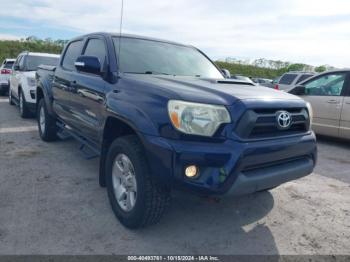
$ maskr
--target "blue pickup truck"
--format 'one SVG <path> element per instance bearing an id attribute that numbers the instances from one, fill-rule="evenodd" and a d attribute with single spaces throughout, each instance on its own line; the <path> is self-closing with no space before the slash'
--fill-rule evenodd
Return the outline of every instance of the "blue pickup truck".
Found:
<path id="1" fill-rule="evenodd" d="M 226 78 L 224 73 L 203 53 L 194 47 L 168 41 L 130 35 L 116 35 L 105 33 L 94 33 L 75 38 L 67 44 L 56 67 L 42 65 L 37 72 L 37 117 L 40 137 L 45 141 L 52 141 L 68 134 L 79 140 L 84 146 L 100 158 L 99 184 L 106 187 L 111 206 L 116 216 L 125 227 L 138 228 L 158 222 L 169 202 L 171 190 L 176 189 L 186 190 L 203 195 L 241 195 L 270 189 L 288 181 L 308 175 L 312 172 L 316 162 L 317 152 L 315 134 L 311 131 L 312 113 L 311 107 L 300 98 L 286 93 Z"/>

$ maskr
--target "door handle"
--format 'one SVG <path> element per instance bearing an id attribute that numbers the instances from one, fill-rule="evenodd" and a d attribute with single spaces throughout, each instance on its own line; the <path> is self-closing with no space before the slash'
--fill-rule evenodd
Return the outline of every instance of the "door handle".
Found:
<path id="1" fill-rule="evenodd" d="M 335 100 L 331 99 L 333 100 L 328 100 L 327 103 L 332 104 L 336 104 L 340 103 L 336 100 Z"/>

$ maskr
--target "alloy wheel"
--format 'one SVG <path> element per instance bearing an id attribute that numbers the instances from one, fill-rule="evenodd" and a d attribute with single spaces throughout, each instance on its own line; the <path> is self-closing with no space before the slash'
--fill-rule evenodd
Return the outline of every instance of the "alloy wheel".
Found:
<path id="1" fill-rule="evenodd" d="M 134 167 L 129 157 L 124 154 L 119 154 L 115 157 L 112 173 L 112 177 L 114 193 L 116 199 L 118 204 L 123 211 L 130 212 L 134 207 L 136 203 L 137 197 L 137 188 L 136 177 Z"/>

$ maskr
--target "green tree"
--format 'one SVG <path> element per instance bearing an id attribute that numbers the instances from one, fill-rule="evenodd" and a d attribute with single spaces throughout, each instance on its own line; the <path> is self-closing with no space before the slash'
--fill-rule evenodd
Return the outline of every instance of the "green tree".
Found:
<path id="1" fill-rule="evenodd" d="M 25 39 L 21 39 L 20 41 L 6 40 L 0 40 L 0 63 L 6 58 L 17 58 L 18 54 L 24 51 L 39 52 L 43 52 L 56 54 L 60 54 L 66 42 L 65 40 L 59 40 L 53 41 L 49 38 L 45 40 L 41 40 L 34 36 L 30 36 Z"/>
<path id="2" fill-rule="evenodd" d="M 261 67 L 260 65 L 263 60 L 262 60 L 255 62 L 255 65 L 248 65 L 236 63 L 230 63 L 218 61 L 216 63 L 219 68 L 226 69 L 230 71 L 231 75 L 242 75 L 250 77 L 257 77 L 264 78 L 273 79 L 280 76 L 284 73 L 287 72 L 287 68 L 275 69 L 271 68 Z M 256 65 L 259 64 L 259 66 Z"/>
<path id="3" fill-rule="evenodd" d="M 296 64 L 292 64 L 288 66 L 288 71 L 303 71 L 306 65 L 301 63 L 294 63 Z"/>
<path id="4" fill-rule="evenodd" d="M 319 66 L 315 68 L 315 72 L 321 73 L 322 72 L 326 71 L 327 69 L 328 68 L 324 65 L 320 65 L 322 66 Z"/>

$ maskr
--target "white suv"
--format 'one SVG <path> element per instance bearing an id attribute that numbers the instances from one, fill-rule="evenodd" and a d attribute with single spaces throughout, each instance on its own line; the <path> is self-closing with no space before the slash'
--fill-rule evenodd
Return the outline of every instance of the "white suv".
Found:
<path id="1" fill-rule="evenodd" d="M 20 114 L 22 118 L 28 117 L 33 114 L 36 110 L 36 84 L 35 75 L 38 65 L 50 65 L 54 66 L 58 64 L 59 59 L 60 55 L 42 53 L 22 52 L 17 58 L 14 64 L 12 73 L 10 79 L 9 101 L 12 106 L 14 104 L 19 105 L 20 110 Z"/>
<path id="2" fill-rule="evenodd" d="M 9 79 L 12 72 L 12 68 L 15 61 L 15 59 L 5 59 L 0 67 L 0 95 L 4 95 L 8 92 L 9 88 Z"/>

